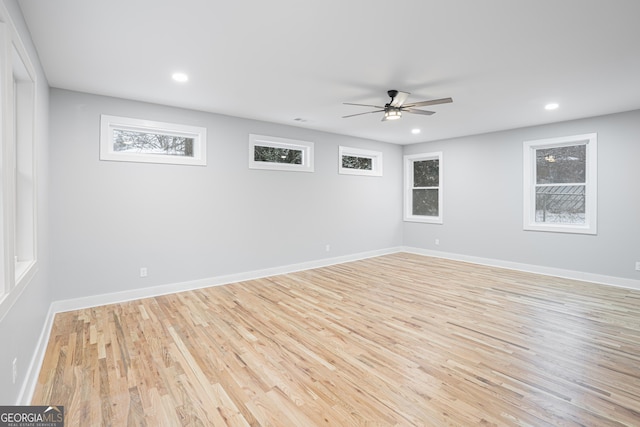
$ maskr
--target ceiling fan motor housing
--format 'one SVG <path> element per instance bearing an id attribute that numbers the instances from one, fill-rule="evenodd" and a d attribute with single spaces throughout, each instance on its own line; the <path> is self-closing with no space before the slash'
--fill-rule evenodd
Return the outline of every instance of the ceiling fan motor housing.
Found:
<path id="1" fill-rule="evenodd" d="M 343 103 L 346 105 L 352 105 L 376 108 L 377 110 L 368 112 L 348 115 L 342 117 L 345 118 L 352 117 L 371 113 L 384 112 L 383 121 L 397 119 L 401 118 L 403 112 L 424 115 L 430 115 L 435 114 L 435 112 L 422 110 L 415 108 L 430 105 L 435 105 L 453 102 L 452 98 L 445 98 L 426 101 L 415 102 L 405 105 L 404 104 L 410 94 L 409 92 L 403 92 L 396 90 L 388 90 L 387 93 L 391 100 L 383 106 L 365 104 Z"/>

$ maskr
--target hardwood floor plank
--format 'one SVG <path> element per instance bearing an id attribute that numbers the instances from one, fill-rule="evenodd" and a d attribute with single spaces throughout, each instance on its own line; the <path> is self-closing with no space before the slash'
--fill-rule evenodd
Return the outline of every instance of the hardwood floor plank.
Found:
<path id="1" fill-rule="evenodd" d="M 372 426 L 640 426 L 640 292 L 631 290 L 435 258 L 400 253 L 301 272 L 64 313 L 56 315 L 32 404 L 65 404 L 68 426 L 152 426 Z"/>

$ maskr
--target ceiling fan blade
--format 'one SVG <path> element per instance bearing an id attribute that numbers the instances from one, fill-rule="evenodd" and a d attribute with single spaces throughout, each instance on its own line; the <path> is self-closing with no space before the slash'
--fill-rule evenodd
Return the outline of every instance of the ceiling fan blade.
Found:
<path id="1" fill-rule="evenodd" d="M 401 107 L 411 93 L 406 92 L 398 91 L 396 95 L 390 103 L 389 105 L 393 107 Z"/>
<path id="2" fill-rule="evenodd" d="M 404 107 L 408 108 L 418 107 L 425 106 L 443 104 L 447 103 L 451 103 L 453 102 L 452 98 L 441 98 L 443 99 L 438 99 L 427 101 L 425 101 L 409 104 Z"/>
<path id="3" fill-rule="evenodd" d="M 347 118 L 362 115 L 366 114 L 375 113 L 384 112 L 384 109 L 380 110 L 372 111 L 362 113 L 352 114 L 353 115 L 342 116 L 342 118 Z"/>
<path id="4" fill-rule="evenodd" d="M 405 112 L 416 114 L 427 115 L 432 115 L 436 113 L 432 111 L 430 111 L 420 110 L 408 108 L 402 108 L 402 111 Z"/>
<path id="5" fill-rule="evenodd" d="M 343 103 L 343 105 L 348 105 L 359 106 L 375 108 L 385 108 L 382 106 L 370 105 L 366 104 L 348 103 Z"/>

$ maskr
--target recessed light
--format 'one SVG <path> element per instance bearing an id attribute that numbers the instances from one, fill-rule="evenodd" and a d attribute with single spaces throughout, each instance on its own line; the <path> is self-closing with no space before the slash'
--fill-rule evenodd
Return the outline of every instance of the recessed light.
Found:
<path id="1" fill-rule="evenodd" d="M 421 133 L 421 130 L 417 128 L 415 128 L 411 130 L 411 133 L 415 135 Z"/>
<path id="2" fill-rule="evenodd" d="M 559 104 L 555 103 L 550 103 L 544 106 L 546 107 L 543 107 L 547 110 L 554 110 L 558 108 L 559 106 Z"/>
<path id="3" fill-rule="evenodd" d="M 177 72 L 172 75 L 172 79 L 177 82 L 184 83 L 182 82 L 187 82 L 189 79 L 187 74 L 179 72 Z"/>

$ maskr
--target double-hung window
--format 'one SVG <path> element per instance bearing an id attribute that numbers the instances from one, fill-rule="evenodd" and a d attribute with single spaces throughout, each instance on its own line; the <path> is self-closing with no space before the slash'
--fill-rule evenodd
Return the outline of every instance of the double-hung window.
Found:
<path id="1" fill-rule="evenodd" d="M 434 153 L 424 153 L 404 156 L 405 165 L 404 166 L 405 183 L 404 206 L 404 220 L 408 221 L 432 223 L 442 223 L 442 204 L 443 197 L 442 184 L 442 152 L 436 152 Z"/>
<path id="2" fill-rule="evenodd" d="M 572 233 L 596 234 L 597 180 L 597 136 L 596 133 L 524 142 L 524 230 L 531 230 Z"/>

